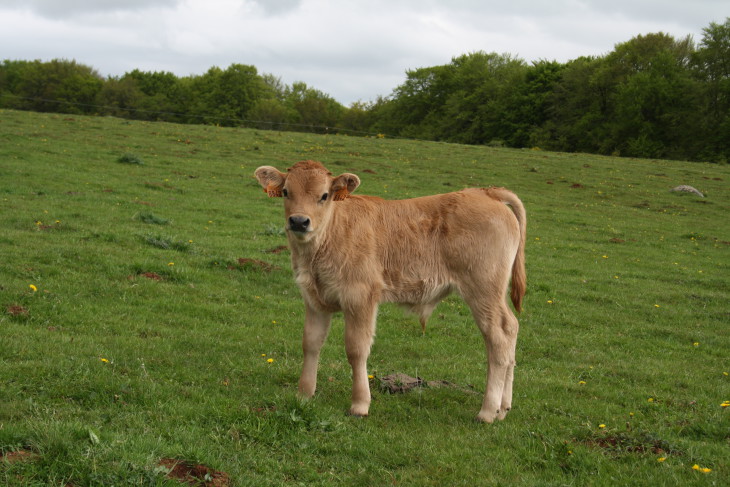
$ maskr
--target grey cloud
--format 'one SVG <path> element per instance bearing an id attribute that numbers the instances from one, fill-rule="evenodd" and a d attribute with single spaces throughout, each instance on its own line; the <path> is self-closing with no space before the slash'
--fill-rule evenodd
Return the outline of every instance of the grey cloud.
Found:
<path id="1" fill-rule="evenodd" d="M 65 0 L 0 0 L 0 7 L 19 9 L 28 9 L 42 17 L 51 18 L 67 18 L 79 15 L 109 12 L 132 11 L 160 7 L 173 7 L 182 1 L 179 0 Z"/>

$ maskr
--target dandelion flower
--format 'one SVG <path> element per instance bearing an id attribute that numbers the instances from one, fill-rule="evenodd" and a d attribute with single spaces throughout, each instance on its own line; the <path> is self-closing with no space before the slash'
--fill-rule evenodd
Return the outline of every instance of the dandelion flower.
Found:
<path id="1" fill-rule="evenodd" d="M 368 375 L 368 379 L 372 380 L 373 378 L 374 380 L 374 375 L 370 374 Z"/>
<path id="2" fill-rule="evenodd" d="M 656 304 L 653 306 L 656 308 L 660 308 L 660 305 Z"/>
<path id="3" fill-rule="evenodd" d="M 168 266 L 173 266 L 175 265 L 174 262 L 170 262 L 169 261 Z"/>
<path id="4" fill-rule="evenodd" d="M 604 424 L 599 424 L 599 426 L 597 426 L 601 429 L 603 429 L 607 426 Z"/>
<path id="5" fill-rule="evenodd" d="M 704 473 L 710 473 L 712 470 L 709 468 L 708 468 L 704 467 L 706 468 L 701 468 L 700 471 Z"/>
<path id="6" fill-rule="evenodd" d="M 649 397 L 651 398 L 648 398 L 648 402 L 654 402 L 654 398 L 653 397 Z"/>
<path id="7" fill-rule="evenodd" d="M 264 353 L 263 354 L 262 352 L 261 357 L 265 357 L 268 355 Z"/>
<path id="8" fill-rule="evenodd" d="M 33 292 L 37 292 L 37 290 L 38 290 L 36 286 L 32 284 L 30 284 L 29 287 Z"/>
<path id="9" fill-rule="evenodd" d="M 273 358 L 269 358 L 268 360 L 267 358 L 267 363 L 273 363 L 274 361 L 274 359 Z"/>
<path id="10" fill-rule="evenodd" d="M 694 464 L 692 468 L 694 470 L 698 470 L 699 472 L 700 468 L 698 464 Z"/>
<path id="11" fill-rule="evenodd" d="M 724 401 L 721 405 L 722 408 L 725 408 L 730 407 L 730 401 Z"/>
<path id="12" fill-rule="evenodd" d="M 661 463 L 665 461 L 666 459 L 666 457 L 660 457 L 656 460 Z"/>
<path id="13" fill-rule="evenodd" d="M 100 358 L 101 362 L 105 363 L 109 363 L 109 360 L 105 358 Z"/>
<path id="14" fill-rule="evenodd" d="M 553 301 L 552 300 L 548 300 L 547 303 L 549 304 L 553 304 Z"/>
<path id="15" fill-rule="evenodd" d="M 586 383 L 587 382 L 582 380 L 577 384 L 581 385 L 585 385 Z"/>

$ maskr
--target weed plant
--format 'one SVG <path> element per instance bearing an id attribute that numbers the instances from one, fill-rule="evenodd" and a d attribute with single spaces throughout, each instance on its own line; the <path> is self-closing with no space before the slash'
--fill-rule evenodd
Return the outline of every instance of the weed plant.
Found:
<path id="1" fill-rule="evenodd" d="M 178 485 L 165 459 L 198 464 L 227 475 L 229 485 L 451 485 L 730 485 L 730 224 L 729 166 L 370 138 L 327 136 L 1 111 L 0 118 L 0 462 L 1 485 Z M 251 175 L 264 163 L 283 169 L 301 159 L 318 159 L 335 173 L 352 172 L 362 177 L 361 193 L 390 198 L 405 198 L 489 185 L 507 186 L 522 198 L 528 211 L 528 288 L 518 344 L 514 408 L 506 420 L 489 426 L 473 422 L 485 384 L 484 345 L 462 300 L 451 296 L 436 309 L 424 336 L 417 321 L 394 306 L 382 306 L 369 367 L 374 380 L 370 418 L 347 418 L 351 381 L 343 346 L 342 319 L 337 317 L 322 353 L 318 393 L 311 402 L 296 400 L 303 306 L 289 267 L 281 200 L 267 198 Z M 404 394 L 379 393 L 378 378 L 394 372 L 449 382 L 459 387 L 420 388 Z M 164 215 L 165 233 L 150 232 L 150 223 L 140 215 Z M 116 164 L 119 153 L 136 153 L 146 164 Z M 679 184 L 693 185 L 708 197 L 669 192 Z"/>

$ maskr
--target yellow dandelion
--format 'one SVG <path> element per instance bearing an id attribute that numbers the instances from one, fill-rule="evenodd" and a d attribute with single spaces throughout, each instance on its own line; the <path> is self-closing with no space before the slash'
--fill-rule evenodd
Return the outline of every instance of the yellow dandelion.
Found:
<path id="1" fill-rule="evenodd" d="M 656 308 L 660 308 L 660 305 L 656 304 L 653 306 Z"/>
<path id="2" fill-rule="evenodd" d="M 268 360 L 267 358 L 267 363 L 273 363 L 274 361 L 274 359 L 273 358 L 269 358 Z"/>
<path id="3" fill-rule="evenodd" d="M 726 371 L 724 372 L 723 373 L 724 376 L 729 376 L 730 374 L 730 373 Z"/>
<path id="4" fill-rule="evenodd" d="M 368 375 L 368 379 L 372 380 L 373 378 L 374 380 L 374 375 L 370 374 Z"/>
<path id="5" fill-rule="evenodd" d="M 170 262 L 169 261 L 168 266 L 173 266 L 175 265 L 174 262 Z"/>
<path id="6" fill-rule="evenodd" d="M 648 397 L 648 402 L 652 403 L 653 401 L 654 403 L 654 398 L 650 397 L 649 399 Z"/>
<path id="7" fill-rule="evenodd" d="M 698 470 L 698 471 L 700 470 L 700 466 L 698 464 L 694 464 L 692 468 L 694 470 Z"/>
<path id="8" fill-rule="evenodd" d="M 577 383 L 580 385 L 585 385 L 586 383 L 587 382 L 582 380 Z"/>
<path id="9" fill-rule="evenodd" d="M 730 401 L 724 401 L 721 405 L 722 408 L 725 408 L 730 407 Z"/>
<path id="10" fill-rule="evenodd" d="M 604 424 L 599 424 L 599 426 L 597 426 L 601 429 L 603 429 L 607 426 Z"/>
<path id="11" fill-rule="evenodd" d="M 29 287 L 33 292 L 37 292 L 37 290 L 38 290 L 36 286 L 32 284 L 30 284 Z"/>
<path id="12" fill-rule="evenodd" d="M 548 300 L 547 303 L 549 304 L 553 304 L 553 301 L 552 300 Z"/>
<path id="13" fill-rule="evenodd" d="M 666 457 L 660 457 L 656 460 L 661 463 L 665 461 L 666 461 Z"/>
<path id="14" fill-rule="evenodd" d="M 699 346 L 699 342 L 694 342 L 693 345 L 694 347 L 698 347 Z"/>
<path id="15" fill-rule="evenodd" d="M 261 357 L 265 357 L 268 355 L 264 353 L 263 354 L 262 352 Z"/>
<path id="16" fill-rule="evenodd" d="M 109 360 L 105 358 L 100 358 L 101 362 L 105 363 L 109 363 Z"/>
<path id="17" fill-rule="evenodd" d="M 709 468 L 708 468 L 704 467 L 706 468 L 701 468 L 700 471 L 704 473 L 710 473 L 712 470 Z"/>

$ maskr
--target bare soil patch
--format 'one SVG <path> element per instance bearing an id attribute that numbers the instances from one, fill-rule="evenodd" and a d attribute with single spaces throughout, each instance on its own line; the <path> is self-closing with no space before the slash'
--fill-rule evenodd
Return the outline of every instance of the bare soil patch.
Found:
<path id="1" fill-rule="evenodd" d="M 6 308 L 7 313 L 15 317 L 24 317 L 28 316 L 29 312 L 28 308 L 18 305 L 11 305 Z"/>
<path id="2" fill-rule="evenodd" d="M 227 487 L 232 484 L 228 473 L 213 470 L 207 466 L 170 458 L 164 458 L 159 462 L 159 466 L 169 470 L 166 476 L 171 479 L 190 485 L 209 487 Z"/>
<path id="3" fill-rule="evenodd" d="M 279 254 L 288 250 L 288 246 L 284 245 L 283 245 L 270 249 L 269 249 L 264 252 L 274 254 Z"/>
<path id="4" fill-rule="evenodd" d="M 17 451 L 11 451 L 4 453 L 5 454 L 0 453 L 0 460 L 11 464 L 14 463 L 29 461 L 32 461 L 40 457 L 37 454 L 27 450 L 19 450 Z"/>
<path id="5" fill-rule="evenodd" d="M 267 272 L 271 272 L 275 270 L 279 270 L 279 267 L 264 261 L 256 259 L 246 258 L 240 258 L 236 261 L 238 265 L 229 265 L 228 268 L 230 270 L 235 270 L 252 269 L 261 270 Z"/>
<path id="6" fill-rule="evenodd" d="M 477 393 L 469 387 L 463 387 L 445 380 L 437 380 L 427 381 L 419 377 L 412 377 L 402 373 L 393 373 L 379 378 L 380 389 L 384 391 L 392 394 L 409 392 L 411 390 L 419 387 L 428 388 L 438 388 L 445 387 L 457 389 L 472 393 Z"/>

